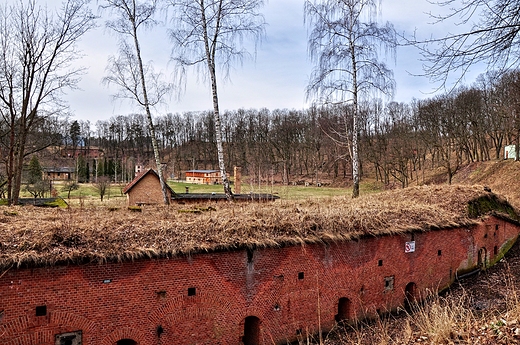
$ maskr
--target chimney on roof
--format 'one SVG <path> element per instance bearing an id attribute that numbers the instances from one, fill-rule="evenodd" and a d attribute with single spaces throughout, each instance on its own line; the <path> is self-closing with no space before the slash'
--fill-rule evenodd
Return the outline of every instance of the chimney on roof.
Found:
<path id="1" fill-rule="evenodd" d="M 241 194 L 241 167 L 237 166 L 235 166 L 234 169 L 234 193 L 237 194 Z"/>

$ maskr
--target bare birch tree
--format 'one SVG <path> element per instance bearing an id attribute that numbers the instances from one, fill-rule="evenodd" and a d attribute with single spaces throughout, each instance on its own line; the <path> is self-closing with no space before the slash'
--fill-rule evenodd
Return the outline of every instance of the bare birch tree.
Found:
<path id="1" fill-rule="evenodd" d="M 155 25 L 154 15 L 157 8 L 157 0 L 139 2 L 135 0 L 106 0 L 102 7 L 109 10 L 114 19 L 107 22 L 107 26 L 118 34 L 120 39 L 120 56 L 110 58 L 108 70 L 109 75 L 104 79 L 106 83 L 118 85 L 120 92 L 114 97 L 131 99 L 144 109 L 147 117 L 157 171 L 159 176 L 164 202 L 167 206 L 170 201 L 168 196 L 166 183 L 164 179 L 157 140 L 151 112 L 151 108 L 159 103 L 170 90 L 170 85 L 161 82 L 160 74 L 155 73 L 151 65 L 145 65 L 142 60 L 141 47 L 138 33 L 141 28 L 148 28 Z"/>
<path id="2" fill-rule="evenodd" d="M 222 66 L 225 77 L 229 75 L 229 69 L 234 62 L 242 60 L 247 54 L 243 42 L 244 38 L 252 38 L 256 43 L 263 36 L 265 23 L 264 17 L 257 11 L 263 4 L 263 0 L 169 0 L 173 18 L 171 22 L 173 26 L 169 33 L 175 47 L 173 57 L 181 71 L 181 75 L 185 75 L 185 67 L 203 64 L 198 71 L 209 77 L 211 87 L 216 135 L 218 160 L 224 191 L 230 200 L 232 193 L 225 166 L 222 133 L 222 129 L 217 86 L 217 66 Z"/>
<path id="3" fill-rule="evenodd" d="M 349 145 L 352 163 L 353 188 L 352 197 L 359 197 L 360 169 L 359 146 L 358 142 L 360 130 L 359 122 L 360 114 L 359 104 L 361 97 L 366 98 L 375 92 L 392 95 L 394 88 L 393 73 L 379 58 L 380 53 L 395 51 L 396 44 L 395 33 L 392 25 L 387 23 L 383 26 L 379 26 L 375 19 L 379 7 L 377 0 L 309 0 L 304 3 L 306 19 L 311 30 L 308 41 L 308 47 L 311 59 L 315 64 L 307 90 L 308 97 L 315 96 L 318 103 L 346 103 L 351 104 L 353 109 L 352 124 L 352 134 L 346 133 L 351 139 Z"/>
<path id="4" fill-rule="evenodd" d="M 6 166 L 9 204 L 17 204 L 20 192 L 22 171 L 24 160 L 27 155 L 27 142 L 34 127 L 50 116 L 64 114 L 66 107 L 61 98 L 64 91 L 76 86 L 83 69 L 72 64 L 80 56 L 75 43 L 94 25 L 93 16 L 87 7 L 88 1 L 82 0 L 66 0 L 54 14 L 48 8 L 38 6 L 34 0 L 27 1 L 19 1 L 11 5 L 4 4 L 0 8 L 0 116 L 7 129 L 7 162 Z M 32 147 L 30 151 L 35 151 Z"/>

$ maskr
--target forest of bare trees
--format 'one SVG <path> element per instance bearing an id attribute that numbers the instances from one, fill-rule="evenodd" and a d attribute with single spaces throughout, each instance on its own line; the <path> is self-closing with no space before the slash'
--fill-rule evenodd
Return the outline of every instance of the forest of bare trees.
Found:
<path id="1" fill-rule="evenodd" d="M 466 163 L 502 158 L 504 145 L 518 143 L 520 130 L 520 72 L 514 71 L 498 77 L 492 73 L 482 75 L 473 86 L 459 88 L 451 93 L 409 103 L 384 103 L 378 100 L 361 103 L 360 152 L 362 175 L 370 175 L 383 183 L 405 187 L 412 181 L 421 181 L 423 170 L 438 169 L 444 173 L 446 183 Z M 352 108 L 346 104 L 302 110 L 241 109 L 222 113 L 222 127 L 226 166 L 239 166 L 252 184 L 281 183 L 325 183 L 334 182 L 340 185 L 352 184 L 352 165 L 348 154 L 345 130 L 352 131 Z M 117 116 L 94 124 L 84 121 L 71 121 L 55 119 L 56 125 L 38 127 L 30 134 L 35 138 L 42 136 L 53 138 L 60 151 L 89 147 L 101 149 L 104 154 L 103 159 L 91 160 L 87 158 L 71 159 L 72 167 L 81 159 L 84 168 L 87 162 L 89 171 L 82 172 L 92 180 L 96 176 L 108 176 L 117 181 L 128 181 L 133 177 L 135 164 L 153 164 L 154 158 L 146 117 L 143 113 Z M 184 171 L 192 169 L 218 169 L 213 111 L 156 116 L 156 132 L 159 148 L 170 177 L 181 178 Z M 54 128 L 55 132 L 49 135 L 48 128 Z"/>
<path id="2" fill-rule="evenodd" d="M 359 177 L 370 175 L 386 185 L 406 186 L 412 181 L 421 181 L 426 169 L 437 169 L 448 184 L 463 164 L 500 158 L 505 145 L 516 144 L 516 158 L 520 156 L 520 83 L 517 2 L 512 0 L 494 1 L 489 4 L 476 0 L 469 0 L 445 16 L 434 17 L 439 23 L 459 16 L 464 23 L 475 15 L 482 19 L 468 31 L 424 40 L 415 37 L 404 41 L 419 48 L 425 60 L 425 75 L 444 86 L 456 69 L 461 76 L 451 89 L 430 98 L 405 103 L 389 102 L 379 97 L 392 94 L 394 86 L 392 73 L 378 50 L 392 51 L 397 43 L 393 26 L 372 21 L 379 5 L 373 1 L 306 1 L 305 11 L 310 31 L 309 52 L 315 64 L 307 90 L 314 106 L 301 110 L 277 109 L 244 109 L 221 111 L 218 105 L 215 68 L 221 62 L 226 68 L 247 54 L 241 45 L 246 32 L 252 34 L 253 42 L 263 35 L 265 23 L 259 10 L 264 1 L 255 0 L 195 2 L 171 0 L 168 4 L 179 11 L 184 24 L 170 27 L 172 42 L 183 43 L 188 36 L 193 45 L 176 47 L 172 56 L 183 68 L 206 60 L 212 86 L 213 111 L 154 114 L 153 124 L 150 107 L 159 102 L 172 85 L 152 82 L 148 86 L 157 87 L 159 97 L 147 100 L 148 91 L 144 81 L 158 81 L 157 75 L 139 61 L 138 25 L 156 25 L 154 15 L 157 2 L 111 1 L 101 7 L 124 10 L 123 21 L 107 22 L 116 32 L 133 38 L 135 52 L 126 45 L 121 46 L 123 60 L 112 58 L 106 81 L 122 87 L 121 96 L 131 97 L 145 109 L 96 122 L 70 120 L 67 106 L 61 98 L 65 91 L 76 87 L 83 69 L 71 63 L 78 58 L 76 42 L 95 25 L 87 0 L 66 0 L 55 14 L 31 0 L 27 3 L 0 7 L 0 50 L 2 57 L 0 65 L 0 186 L 6 193 L 10 204 L 16 204 L 30 157 L 41 156 L 44 165 L 75 167 L 78 182 L 94 181 L 101 177 L 124 183 L 133 178 L 136 165 L 165 167 L 169 177 L 179 178 L 188 169 L 217 169 L 221 171 L 223 185 L 227 184 L 226 169 L 239 165 L 251 183 L 333 183 L 353 186 L 353 197 L 358 195 Z M 459 84 L 468 68 L 476 63 L 487 63 L 487 70 L 470 87 Z M 452 4 L 451 0 L 437 2 L 441 6 Z M 245 9 L 236 17 L 235 6 Z M 192 27 L 205 29 L 195 33 Z"/>

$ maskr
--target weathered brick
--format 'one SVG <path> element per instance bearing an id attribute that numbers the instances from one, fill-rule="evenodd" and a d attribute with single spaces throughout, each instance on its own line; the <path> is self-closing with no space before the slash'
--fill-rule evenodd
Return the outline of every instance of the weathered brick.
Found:
<path id="1" fill-rule="evenodd" d="M 478 259 L 489 265 L 501 257 L 518 236 L 519 226 L 490 216 L 479 225 L 466 228 L 409 233 L 400 235 L 364 238 L 350 241 L 255 250 L 252 254 L 242 250 L 226 252 L 199 254 L 171 259 L 138 260 L 133 262 L 13 269 L 0 274 L 0 344 L 33 345 L 55 345 L 55 334 L 82 331 L 82 345 L 113 345 L 122 339 L 133 339 L 138 345 L 156 344 L 160 338 L 162 344 L 241 344 L 245 327 L 250 327 L 249 343 L 255 343 L 254 327 L 258 327 L 258 344 L 270 344 L 296 338 L 298 332 L 315 332 L 321 319 L 321 329 L 332 328 L 337 317 L 346 318 L 366 317 L 394 309 L 403 304 L 407 293 L 419 298 L 431 289 L 446 288 L 460 274 L 478 267 Z M 416 252 L 405 253 L 405 243 L 414 239 Z M 47 315 L 36 316 L 36 306 L 46 306 Z"/>

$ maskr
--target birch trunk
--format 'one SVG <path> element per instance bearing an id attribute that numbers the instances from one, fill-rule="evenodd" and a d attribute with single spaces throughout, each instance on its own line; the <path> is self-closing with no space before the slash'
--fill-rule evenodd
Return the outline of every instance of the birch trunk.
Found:
<path id="1" fill-rule="evenodd" d="M 133 32 L 133 36 L 140 77 L 141 86 L 143 95 L 143 103 L 148 121 L 148 125 L 151 137 L 157 171 L 159 178 L 162 192 L 163 196 L 163 201 L 165 205 L 169 205 L 170 201 L 167 191 L 166 183 L 164 180 L 160 158 L 159 150 L 152 118 L 150 109 L 150 105 L 148 97 L 143 65 L 141 55 L 139 42 L 137 36 L 137 28 L 135 18 L 132 18 Z"/>
<path id="2" fill-rule="evenodd" d="M 200 2 L 201 9 L 203 30 L 205 50 L 207 63 L 211 81 L 212 96 L 214 112 L 214 117 L 216 134 L 218 162 L 224 191 L 228 200 L 232 200 L 232 193 L 225 166 L 223 144 L 222 140 L 221 121 L 219 110 L 218 94 L 217 87 L 215 60 L 217 39 L 219 35 L 223 1 L 219 0 L 219 6 L 217 16 L 216 28 L 213 39 L 214 44 L 210 47 L 209 37 L 207 23 L 207 19 L 205 15 L 205 9 L 204 0 Z"/>
<path id="3" fill-rule="evenodd" d="M 352 140 L 352 171 L 353 183 L 352 198 L 357 198 L 359 195 L 359 185 L 360 181 L 359 170 L 359 151 L 358 140 L 359 122 L 358 124 L 359 116 L 358 93 L 357 70 L 357 61 L 355 53 L 356 49 L 352 41 L 351 42 L 351 54 L 352 72 L 353 102 L 354 110 L 353 117 Z"/>

